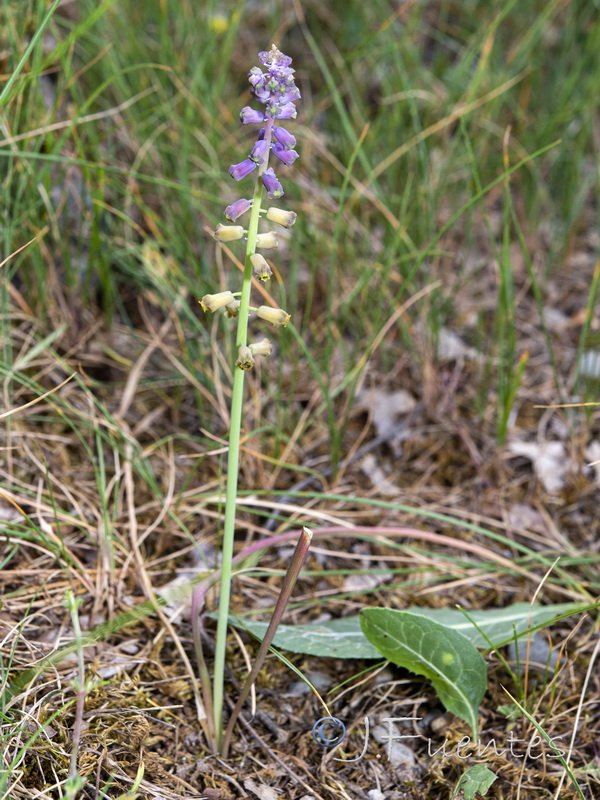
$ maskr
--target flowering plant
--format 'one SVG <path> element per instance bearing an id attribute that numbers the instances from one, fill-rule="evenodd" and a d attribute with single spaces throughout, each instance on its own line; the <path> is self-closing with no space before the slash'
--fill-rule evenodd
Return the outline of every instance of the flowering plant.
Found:
<path id="1" fill-rule="evenodd" d="M 230 600 L 238 473 L 245 372 L 254 366 L 256 357 L 270 356 L 273 344 L 266 338 L 253 342 L 248 339 L 250 311 L 277 328 L 287 326 L 291 317 L 285 310 L 264 305 L 250 306 L 252 280 L 269 281 L 273 271 L 266 258 L 255 250 L 278 248 L 277 231 L 258 232 L 264 190 L 269 200 L 276 200 L 284 195 L 283 187 L 269 163 L 272 154 L 285 166 L 291 166 L 298 157 L 295 137 L 275 121 L 296 118 L 295 102 L 301 97 L 295 84 L 291 58 L 281 53 L 274 44 L 271 50 L 259 53 L 259 59 L 265 71 L 255 65 L 248 74 L 252 96 L 265 107 L 259 111 L 246 105 L 239 114 L 242 124 L 261 124 L 256 140 L 247 158 L 229 168 L 229 173 L 237 183 L 251 175 L 256 176 L 252 199 L 241 198 L 226 207 L 225 216 L 231 225 L 218 224 L 213 235 L 218 242 L 230 242 L 246 238 L 246 253 L 241 292 L 224 291 L 206 295 L 199 301 L 205 313 L 225 309 L 226 316 L 237 317 L 236 345 L 237 349 L 232 393 L 225 511 L 223 533 L 221 580 L 215 653 L 212 697 L 203 691 L 209 717 L 208 730 L 216 748 L 225 754 L 234 721 L 269 647 L 302 563 L 307 555 L 311 534 L 304 528 L 288 571 L 268 632 L 264 639 L 255 664 L 231 717 L 224 740 L 222 734 L 222 713 L 224 698 L 224 671 L 227 624 Z M 265 213 L 266 220 L 289 229 L 296 221 L 296 213 L 270 206 Z M 208 672 L 202 656 L 198 624 L 198 607 L 193 612 L 196 644 L 203 688 L 208 684 Z M 247 230 L 236 222 L 248 212 L 249 217 Z"/>

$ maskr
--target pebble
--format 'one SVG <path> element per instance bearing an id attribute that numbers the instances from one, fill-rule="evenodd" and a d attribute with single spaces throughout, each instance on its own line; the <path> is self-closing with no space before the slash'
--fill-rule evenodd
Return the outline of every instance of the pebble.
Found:
<path id="1" fill-rule="evenodd" d="M 393 737 L 398 737 L 402 735 L 398 727 L 395 723 L 388 723 L 377 725 L 372 729 L 371 734 L 378 743 L 385 745 L 386 750 L 386 754 L 389 754 L 389 762 L 392 767 L 396 769 L 400 767 L 411 767 L 415 765 L 415 756 L 412 750 L 399 741 L 395 741 Z M 390 736 L 392 737 L 390 743 Z"/>
<path id="2" fill-rule="evenodd" d="M 517 645 L 512 641 L 508 646 L 508 652 L 509 660 L 514 667 L 517 668 L 517 651 L 518 653 L 518 665 L 522 674 L 525 672 L 526 666 L 529 671 L 534 671 L 543 675 L 548 671 L 552 672 L 555 668 L 558 662 L 558 654 L 557 650 L 552 650 L 545 636 L 538 633 L 531 638 L 528 651 L 527 638 L 523 637 L 518 640 Z M 529 655 L 529 662 L 527 665 L 527 658 Z"/>

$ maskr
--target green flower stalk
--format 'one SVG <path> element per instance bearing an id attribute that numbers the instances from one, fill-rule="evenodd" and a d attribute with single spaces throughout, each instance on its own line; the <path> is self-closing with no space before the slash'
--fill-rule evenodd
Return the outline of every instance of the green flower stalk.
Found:
<path id="1" fill-rule="evenodd" d="M 230 167 L 229 173 L 237 182 L 252 174 L 256 178 L 252 199 L 240 198 L 225 209 L 225 218 L 236 225 L 218 225 L 214 235 L 218 242 L 231 242 L 246 237 L 245 265 L 241 293 L 236 293 L 237 300 L 229 290 L 206 296 L 199 302 L 205 311 L 214 311 L 224 307 L 226 316 L 237 317 L 236 349 L 237 356 L 232 393 L 225 512 L 222 549 L 222 564 L 214 666 L 212 702 L 206 702 L 207 707 L 212 705 L 215 742 L 217 749 L 221 751 L 223 726 L 225 649 L 230 600 L 238 475 L 245 373 L 255 365 L 255 357 L 264 357 L 270 354 L 272 346 L 268 339 L 252 344 L 248 343 L 251 288 L 253 275 L 262 281 L 269 280 L 272 271 L 265 258 L 256 252 L 257 247 L 272 249 L 278 246 L 277 235 L 274 231 L 258 232 L 264 190 L 270 200 L 282 197 L 284 190 L 269 162 L 271 153 L 288 168 L 296 160 L 295 137 L 284 128 L 275 124 L 275 120 L 296 118 L 295 101 L 301 97 L 295 85 L 291 60 L 273 45 L 272 50 L 259 53 L 259 59 L 266 71 L 254 66 L 248 76 L 254 98 L 265 106 L 264 111 L 245 107 L 239 116 L 243 124 L 257 123 L 262 125 L 249 155 L 245 160 Z M 261 306 L 256 311 L 257 316 L 279 327 L 287 325 L 290 317 L 284 310 Z M 292 227 L 296 214 L 270 207 L 266 215 L 269 220 L 285 227 Z M 238 223 L 238 219 L 249 212 L 247 230 Z"/>

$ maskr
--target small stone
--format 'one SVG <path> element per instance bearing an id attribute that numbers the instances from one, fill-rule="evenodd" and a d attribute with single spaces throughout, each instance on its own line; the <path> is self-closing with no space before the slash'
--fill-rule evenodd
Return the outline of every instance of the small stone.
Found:
<path id="1" fill-rule="evenodd" d="M 385 724 L 379 724 L 374 727 L 371 732 L 374 739 L 379 743 L 385 745 L 390 765 L 394 768 L 407 767 L 412 767 L 415 763 L 415 756 L 412 750 L 397 740 L 402 735 L 396 723 L 381 721 Z"/>
<path id="2" fill-rule="evenodd" d="M 539 633 L 532 636 L 528 649 L 526 637 L 522 637 L 518 641 L 516 646 L 514 641 L 508 645 L 508 651 L 509 661 L 514 664 L 515 668 L 518 665 L 522 674 L 527 670 L 545 674 L 548 670 L 553 672 L 558 662 L 558 651 L 552 650 L 545 636 Z"/>
<path id="3" fill-rule="evenodd" d="M 324 692 L 333 684 L 333 677 L 323 671 L 311 671 L 305 675 L 319 693 Z M 310 694 L 312 689 L 302 680 L 293 682 L 290 688 L 285 694 L 292 697 L 301 697 Z"/>
<path id="4" fill-rule="evenodd" d="M 429 726 L 432 733 L 437 734 L 444 732 L 448 727 L 450 723 L 450 719 L 446 714 L 441 714 L 436 716 L 429 722 Z"/>

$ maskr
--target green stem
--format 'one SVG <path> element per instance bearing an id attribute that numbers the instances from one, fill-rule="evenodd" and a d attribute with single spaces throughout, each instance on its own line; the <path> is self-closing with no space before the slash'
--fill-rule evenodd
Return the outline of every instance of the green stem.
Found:
<path id="1" fill-rule="evenodd" d="M 217 750 L 220 750 L 223 736 L 222 725 L 222 715 L 224 700 L 224 679 L 226 640 L 231 589 L 232 566 L 238 481 L 239 459 L 245 371 L 235 366 L 232 396 L 226 492 L 225 515 L 222 546 L 222 563 L 214 665 L 213 688 L 213 700 L 214 728 Z M 248 229 L 245 264 L 240 302 L 236 340 L 236 349 L 247 344 L 247 336 L 251 286 L 253 272 L 250 257 L 255 252 L 262 195 L 262 182 L 260 178 L 267 165 L 258 171 Z M 268 132 L 270 142 L 270 126 Z"/>

